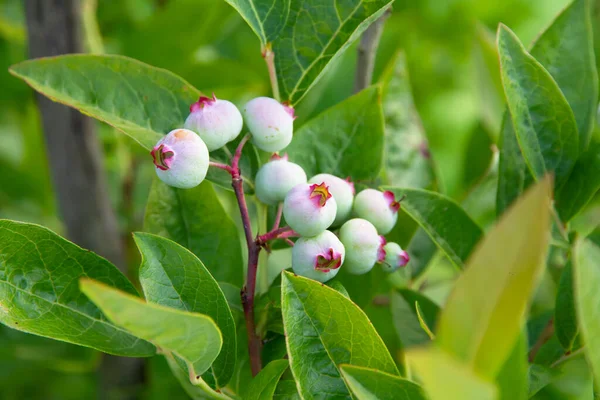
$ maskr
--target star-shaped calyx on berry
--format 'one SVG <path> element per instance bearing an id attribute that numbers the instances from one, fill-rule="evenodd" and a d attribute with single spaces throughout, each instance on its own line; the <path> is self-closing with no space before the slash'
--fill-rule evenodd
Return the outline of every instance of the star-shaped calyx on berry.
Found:
<path id="1" fill-rule="evenodd" d="M 334 250 L 333 248 L 329 248 L 324 254 L 320 254 L 316 257 L 315 266 L 315 270 L 321 271 L 326 273 L 333 269 L 337 269 L 341 266 L 342 262 L 342 255 Z"/>
<path id="2" fill-rule="evenodd" d="M 309 198 L 314 200 L 318 206 L 323 207 L 326 205 L 328 199 L 332 198 L 332 194 L 328 191 L 328 186 L 323 182 L 319 184 L 314 184 L 310 186 L 310 193 Z"/>
<path id="3" fill-rule="evenodd" d="M 172 160 L 174 153 L 169 147 L 163 144 L 160 144 L 152 149 L 150 153 L 153 158 L 153 162 L 155 166 L 159 169 L 164 171 L 169 170 Z"/>
<path id="4" fill-rule="evenodd" d="M 213 92 L 212 97 L 212 98 L 204 96 L 200 96 L 198 101 L 190 105 L 190 112 L 192 113 L 199 110 L 204 108 L 204 107 L 212 105 L 216 103 L 217 99 L 214 93 Z"/>
<path id="5" fill-rule="evenodd" d="M 402 200 L 402 198 L 398 200 L 396 200 L 393 192 L 389 191 L 385 191 L 383 194 L 384 197 L 388 203 L 389 206 L 392 211 L 397 212 L 400 208 L 400 203 Z"/>

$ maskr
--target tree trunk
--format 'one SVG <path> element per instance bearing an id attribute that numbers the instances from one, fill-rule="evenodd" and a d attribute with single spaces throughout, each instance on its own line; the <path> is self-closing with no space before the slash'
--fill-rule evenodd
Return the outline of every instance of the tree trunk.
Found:
<path id="1" fill-rule="evenodd" d="M 110 205 L 102 163 L 102 151 L 95 133 L 95 126 L 92 120 L 75 110 L 53 102 L 37 93 L 36 97 L 41 115 L 53 183 L 59 204 L 59 210 L 66 229 L 66 236 L 75 243 L 108 259 L 125 272 L 126 266 L 124 251 L 115 214 Z M 82 33 L 80 7 L 81 0 L 24 0 L 29 43 L 29 53 L 32 58 L 82 52 Z M 115 398 L 113 391 L 140 384 L 143 377 L 143 363 L 137 359 L 105 356 L 101 370 L 101 398 Z M 117 398 L 136 398 L 131 396 L 120 396 Z"/>

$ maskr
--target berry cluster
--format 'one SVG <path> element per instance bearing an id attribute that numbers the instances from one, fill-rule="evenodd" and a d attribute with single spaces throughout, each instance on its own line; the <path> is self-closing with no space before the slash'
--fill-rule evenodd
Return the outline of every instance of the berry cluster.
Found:
<path id="1" fill-rule="evenodd" d="M 350 273 L 360 275 L 368 272 L 379 262 L 385 271 L 392 272 L 408 263 L 410 257 L 397 243 L 387 242 L 382 235 L 389 233 L 395 225 L 400 204 L 391 193 L 367 188 L 356 195 L 353 183 L 330 174 L 321 173 L 309 179 L 301 166 L 289 161 L 287 155 L 280 156 L 276 154 L 260 168 L 256 176 L 256 195 L 263 204 L 282 207 L 282 212 L 291 232 L 300 237 L 292 248 L 292 267 L 295 273 L 322 282 L 332 279 L 342 266 Z M 201 183 L 206 176 L 209 165 L 209 152 L 220 148 L 238 137 L 245 123 L 252 137 L 252 141 L 259 149 L 269 152 L 279 152 L 289 145 L 292 139 L 294 114 L 293 108 L 266 97 L 255 98 L 245 105 L 242 113 L 229 101 L 216 99 L 214 93 L 212 98 L 202 97 L 190 107 L 190 113 L 182 129 L 173 130 L 158 142 L 151 152 L 158 177 L 167 184 L 180 188 L 192 188 Z M 339 228 L 337 236 L 330 230 Z"/>

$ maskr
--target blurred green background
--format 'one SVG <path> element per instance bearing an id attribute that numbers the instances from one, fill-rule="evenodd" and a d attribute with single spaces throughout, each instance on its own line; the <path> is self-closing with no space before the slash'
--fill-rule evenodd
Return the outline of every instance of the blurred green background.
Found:
<path id="1" fill-rule="evenodd" d="M 375 82 L 399 49 L 405 53 L 414 100 L 435 164 L 439 191 L 462 203 L 478 222 L 485 226 L 494 218 L 495 180 L 473 189 L 491 167 L 504 104 L 495 50 L 495 28 L 500 21 L 510 26 L 525 44 L 530 44 L 569 0 L 395 0 L 391 17 L 386 22 L 376 63 Z M 97 0 L 82 0 L 86 14 L 84 30 L 88 52 L 122 54 L 177 73 L 201 90 L 238 103 L 257 95 L 269 95 L 269 82 L 258 40 L 234 9 L 221 0 Z M 56 205 L 45 153 L 43 133 L 32 89 L 8 73 L 9 66 L 27 58 L 27 36 L 21 0 L 0 0 L 0 217 L 38 223 L 61 233 L 63 229 Z M 98 382 L 97 371 L 101 358 L 95 351 L 24 334 L 0 326 L 0 399 L 95 399 Z M 147 154 L 129 138 L 99 123 L 98 132 L 104 150 L 104 167 L 108 178 L 111 202 L 117 213 L 124 241 L 129 242 L 129 232 L 140 228 L 153 170 Z M 297 107 L 296 127 L 325 109 L 350 96 L 353 90 L 356 55 L 355 44 L 333 65 Z M 186 398 L 159 358 L 150 360 L 146 371 L 146 386 L 127 389 L 145 399 Z M 137 251 L 130 250 L 131 269 L 138 265 Z"/>

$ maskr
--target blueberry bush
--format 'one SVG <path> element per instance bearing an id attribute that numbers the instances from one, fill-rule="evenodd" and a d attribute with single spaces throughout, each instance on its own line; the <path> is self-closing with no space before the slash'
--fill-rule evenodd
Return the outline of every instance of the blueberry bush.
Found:
<path id="1" fill-rule="evenodd" d="M 474 46 L 475 64 L 461 79 L 472 80 L 481 97 L 467 105 L 449 95 L 427 106 L 410 92 L 428 73 L 409 70 L 414 64 L 416 42 L 380 61 L 377 50 L 389 51 L 380 29 L 411 23 L 409 18 L 395 19 L 396 10 L 412 9 L 401 1 L 227 0 L 214 5 L 214 29 L 229 18 L 241 19 L 256 36 L 223 52 L 251 52 L 265 60 L 259 72 L 269 86 L 236 94 L 248 74 L 229 58 L 191 73 L 176 62 L 149 53 L 153 44 L 201 59 L 215 57 L 202 41 L 213 32 L 189 32 L 183 27 L 158 23 L 152 36 L 123 45 L 131 57 L 100 52 L 33 59 L 13 64 L 9 72 L 49 99 L 76 109 L 127 136 L 127 146 L 138 147 L 140 167 L 153 182 L 142 197 L 143 225 L 132 230 L 139 268 L 128 277 L 112 263 L 40 225 L 0 219 L 0 322 L 8 328 L 118 356 L 157 359 L 192 399 L 365 399 L 448 400 L 593 399 L 600 390 L 600 218 L 600 131 L 597 126 L 598 81 L 592 21 L 596 18 L 591 0 L 572 0 L 527 47 L 508 26 L 500 22 L 495 33 L 484 23 L 477 22 L 461 45 Z M 461 159 L 435 149 L 453 148 L 453 121 L 460 112 L 478 114 Z M 354 48 L 358 48 L 355 94 L 348 93 L 353 81 L 339 69 Z M 222 69 L 240 82 L 210 86 L 211 75 Z M 176 43 L 161 42 L 161 30 L 182 28 Z M 433 53 L 420 64 L 427 71 L 435 61 Z M 201 91 L 180 75 L 193 76 Z"/>

